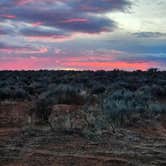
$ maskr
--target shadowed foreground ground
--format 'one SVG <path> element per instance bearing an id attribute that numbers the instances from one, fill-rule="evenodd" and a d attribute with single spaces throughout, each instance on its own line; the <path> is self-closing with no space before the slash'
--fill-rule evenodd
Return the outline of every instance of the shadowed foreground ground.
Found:
<path id="1" fill-rule="evenodd" d="M 153 127 L 149 127 L 132 129 L 118 129 L 115 134 L 108 133 L 104 134 L 100 137 L 98 137 L 91 139 L 87 139 L 83 137 L 76 134 L 70 134 L 64 133 L 52 132 L 46 128 L 34 129 L 4 128 L 0 128 L 0 165 L 3 166 L 90 166 L 94 165 L 99 166 L 126 166 L 130 165 L 141 166 L 166 166 L 166 128 L 163 127 L 166 124 Z"/>

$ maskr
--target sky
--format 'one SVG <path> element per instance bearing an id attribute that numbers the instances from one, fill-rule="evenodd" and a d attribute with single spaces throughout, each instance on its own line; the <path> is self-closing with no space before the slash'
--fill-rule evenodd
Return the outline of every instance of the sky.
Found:
<path id="1" fill-rule="evenodd" d="M 155 1 L 145 0 L 62 0 L 0 0 L 0 70 L 38 70 L 42 69 L 55 70 L 110 70 L 117 69 L 133 71 L 134 70 L 146 70 L 150 68 L 158 68 L 161 70 L 166 70 L 166 0 L 157 0 Z"/>

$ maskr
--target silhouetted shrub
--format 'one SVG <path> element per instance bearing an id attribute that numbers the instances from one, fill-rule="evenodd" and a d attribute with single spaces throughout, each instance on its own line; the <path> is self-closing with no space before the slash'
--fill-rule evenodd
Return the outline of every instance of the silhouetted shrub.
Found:
<path id="1" fill-rule="evenodd" d="M 20 88 L 16 89 L 15 89 L 12 94 L 12 98 L 14 99 L 18 99 L 23 100 L 29 97 L 29 95 L 24 89 Z"/>
<path id="2" fill-rule="evenodd" d="M 12 97 L 11 93 L 12 95 L 11 90 L 9 87 L 3 87 L 5 88 L 0 88 L 0 98 L 1 100 L 10 99 Z"/>

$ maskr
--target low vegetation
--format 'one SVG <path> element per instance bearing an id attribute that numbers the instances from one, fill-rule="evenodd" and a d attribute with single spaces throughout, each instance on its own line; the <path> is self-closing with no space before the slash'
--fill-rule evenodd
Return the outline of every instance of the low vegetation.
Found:
<path id="1" fill-rule="evenodd" d="M 30 110 L 31 114 L 35 114 L 39 118 L 41 122 L 47 122 L 53 128 L 50 123 L 49 120 L 54 105 L 76 105 L 81 106 L 82 111 L 92 116 L 90 109 L 90 107 L 93 107 L 93 118 L 95 118 L 95 132 L 98 128 L 102 129 L 107 127 L 110 125 L 114 131 L 116 127 L 128 126 L 138 123 L 141 119 L 156 118 L 159 114 L 166 113 L 166 72 L 164 71 L 159 71 L 155 69 L 151 69 L 145 72 L 141 71 L 128 72 L 117 70 L 105 72 L 107 71 L 51 71 L 16 71 L 12 72 L 8 71 L 0 71 L 0 102 L 9 101 L 28 101 L 33 103 L 33 106 Z M 100 118 L 95 115 L 101 115 Z M 161 100 L 165 102 L 160 102 Z"/>

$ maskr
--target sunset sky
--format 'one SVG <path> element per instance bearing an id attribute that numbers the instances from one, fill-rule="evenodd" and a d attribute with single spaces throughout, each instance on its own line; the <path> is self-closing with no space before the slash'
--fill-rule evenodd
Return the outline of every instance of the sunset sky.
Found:
<path id="1" fill-rule="evenodd" d="M 138 69 L 145 70 L 152 67 L 156 67 L 162 70 L 166 70 L 166 0 L 158 0 L 154 1 L 146 0 L 64 0 L 0 0 L 0 70 L 28 70 L 51 69 L 56 70 L 60 69 L 69 70 L 111 70 L 115 68 L 126 70 L 134 70 Z"/>

